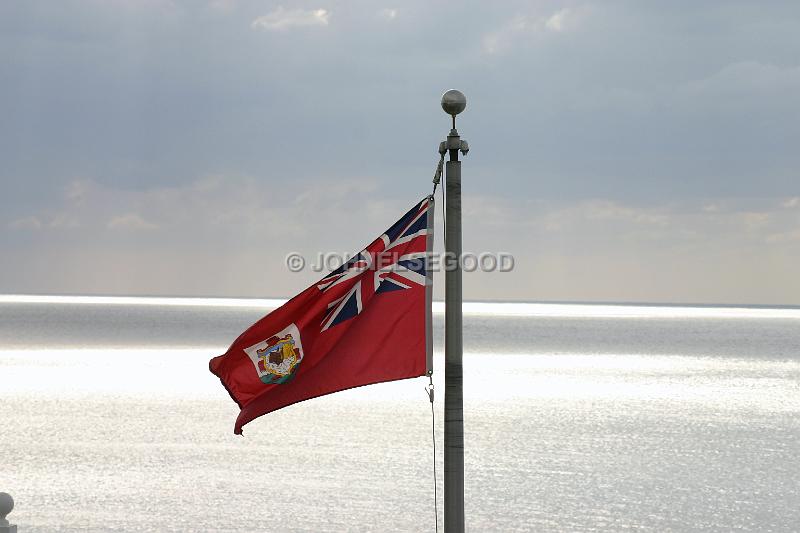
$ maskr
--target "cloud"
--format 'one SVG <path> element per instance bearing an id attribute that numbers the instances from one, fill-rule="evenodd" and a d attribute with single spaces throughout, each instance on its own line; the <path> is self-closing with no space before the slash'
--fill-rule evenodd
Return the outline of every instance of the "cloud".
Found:
<path id="1" fill-rule="evenodd" d="M 515 256 L 516 270 L 502 276 L 465 275 L 465 290 L 474 297 L 497 298 L 498 293 L 514 299 L 523 286 L 530 299 L 588 299 L 610 301 L 630 300 L 674 302 L 781 303 L 797 302 L 800 295 L 794 267 L 800 259 L 800 217 L 796 211 L 780 207 L 781 198 L 744 199 L 724 197 L 641 205 L 603 198 L 554 205 L 552 201 L 488 196 L 465 204 L 464 229 L 465 242 L 470 250 L 501 250 L 511 252 Z M 717 206 L 712 210 L 704 209 L 709 205 Z"/>
<path id="2" fill-rule="evenodd" d="M 516 41 L 526 36 L 544 35 L 563 32 L 573 27 L 577 19 L 575 10 L 565 8 L 548 15 L 536 14 L 519 14 L 514 17 L 498 30 L 490 32 L 484 36 L 483 43 L 484 52 L 491 54 L 504 52 L 513 47 Z"/>
<path id="3" fill-rule="evenodd" d="M 71 203 L 77 205 L 82 204 L 91 186 L 91 182 L 87 180 L 74 180 L 67 185 L 65 195 L 66 199 Z"/>
<path id="4" fill-rule="evenodd" d="M 123 215 L 117 216 L 110 219 L 107 225 L 107 229 L 115 230 L 119 229 L 126 230 L 147 230 L 158 229 L 157 225 L 147 221 L 137 214 L 133 213 L 129 213 Z"/>
<path id="5" fill-rule="evenodd" d="M 379 14 L 380 17 L 388 20 L 392 20 L 396 18 L 398 14 L 398 10 L 393 8 L 385 8 L 380 11 Z"/>
<path id="6" fill-rule="evenodd" d="M 667 224 L 669 220 L 669 216 L 665 214 L 663 208 L 643 208 L 621 205 L 617 202 L 606 200 L 588 202 L 582 205 L 583 216 L 588 220 L 608 220 L 621 221 L 631 223 L 663 226 Z"/>
<path id="7" fill-rule="evenodd" d="M 743 61 L 727 65 L 708 77 L 688 83 L 685 89 L 689 91 L 735 94 L 772 92 L 777 91 L 795 91 L 800 90 L 800 67 L 782 67 L 772 64 L 765 64 L 752 61 Z"/>
<path id="8" fill-rule="evenodd" d="M 785 208 L 790 209 L 800 207 L 800 197 L 791 197 L 783 201 L 781 205 Z"/>
<path id="9" fill-rule="evenodd" d="M 505 211 L 508 224 L 515 218 L 519 218 L 525 210 L 529 212 L 525 226 L 543 234 L 565 234 L 582 235 L 598 234 L 619 235 L 631 230 L 641 235 L 649 231 L 653 235 L 662 234 L 671 223 L 676 214 L 672 212 L 668 206 L 643 207 L 628 205 L 609 199 L 592 199 L 557 207 L 539 206 L 520 207 L 507 204 L 497 211 Z"/>
<path id="10" fill-rule="evenodd" d="M 198 264 L 213 255 L 207 249 L 248 250 L 266 265 L 295 247 L 357 247 L 390 220 L 428 172 L 428 152 L 436 146 L 419 133 L 442 120 L 438 105 L 444 66 L 472 102 L 463 120 L 464 134 L 475 145 L 474 182 L 464 197 L 465 225 L 477 221 L 464 240 L 495 247 L 488 235 L 516 235 L 502 246 L 532 259 L 518 268 L 535 268 L 535 253 L 560 252 L 572 265 L 603 245 L 617 250 L 620 268 L 635 262 L 634 252 L 659 248 L 684 260 L 687 272 L 710 248 L 755 251 L 746 261 L 796 267 L 800 253 L 791 233 L 800 227 L 800 200 L 797 185 L 800 72 L 792 46 L 798 33 L 797 4 L 765 10 L 742 2 L 711 6 L 698 2 L 689 13 L 676 3 L 596 2 L 477 2 L 458 20 L 464 39 L 443 39 L 441 23 L 449 14 L 446 4 L 378 2 L 338 11 L 340 3 L 206 0 L 196 3 L 141 0 L 52 3 L 52 9 L 37 10 L 25 3 L 5 3 L 0 18 L 16 30 L 2 37 L 11 53 L 0 73 L 6 104 L 0 127 L 0 263 L 19 263 L 20 283 L 30 278 L 15 249 L 94 251 L 99 255 L 150 253 L 197 248 Z M 383 190 L 356 194 L 357 201 L 339 200 L 335 187 L 352 176 Z M 736 260 L 719 264 L 755 286 L 778 280 L 752 276 Z M 516 277 L 519 297 L 535 297 L 554 269 L 540 284 Z M 491 207 L 476 196 L 495 192 L 508 202 Z M 129 214 L 159 228 L 152 231 L 121 231 L 138 223 Z M 309 130 L 325 141 L 315 144 L 315 157 L 307 157 Z M 490 297 L 492 280 L 467 295 Z M 55 288 L 76 292 L 93 281 L 87 273 L 82 284 Z M 720 191 L 746 200 L 731 206 Z M 394 134 L 388 147 L 380 135 L 388 127 Z M 527 197 L 551 202 L 548 206 L 516 200 Z M 563 298 L 581 293 L 564 284 Z M 681 255 L 680 246 L 691 246 L 695 255 Z M 503 175 L 503 187 L 495 187 L 493 177 Z M 225 176 L 192 181 L 215 172 Z M 321 86 L 329 98 L 317 98 Z"/>
<path id="11" fill-rule="evenodd" d="M 17 219 L 11 221 L 7 226 L 12 229 L 23 230 L 39 229 L 43 225 L 39 218 L 35 216 L 29 216 Z"/>
<path id="12" fill-rule="evenodd" d="M 53 216 L 48 224 L 49 228 L 64 229 L 72 229 L 81 227 L 81 223 L 78 217 L 70 213 L 58 213 Z"/>
<path id="13" fill-rule="evenodd" d="M 282 7 L 279 7 L 271 13 L 259 17 L 254 20 L 251 25 L 252 28 L 262 30 L 285 30 L 298 27 L 325 26 L 329 25 L 330 12 L 325 9 L 304 10 L 300 9 L 296 9 L 288 10 Z"/>
<path id="14" fill-rule="evenodd" d="M 12 220 L 8 225 L 9 229 L 20 230 L 37 230 L 45 228 L 54 229 L 72 229 L 80 227 L 81 224 L 77 217 L 68 212 L 59 212 L 54 214 L 32 215 Z"/>
<path id="15" fill-rule="evenodd" d="M 214 10 L 225 13 L 229 13 L 235 10 L 236 6 L 237 0 L 211 0 L 209 3 L 209 7 Z"/>
<path id="16" fill-rule="evenodd" d="M 576 255 L 589 248 L 611 246 L 617 242 L 637 243 L 638 249 L 645 251 L 654 247 L 663 251 L 676 250 L 688 245 L 697 246 L 700 254 L 709 249 L 742 249 L 748 247 L 764 250 L 772 243 L 795 241 L 800 221 L 796 211 L 785 209 L 786 199 L 764 198 L 760 202 L 731 198 L 709 198 L 704 201 L 688 201 L 640 205 L 600 198 L 554 205 L 544 201 L 514 200 L 500 197 L 482 196 L 464 210 L 465 219 L 482 220 L 481 224 L 491 226 L 491 232 L 471 228 L 472 239 L 487 238 L 486 242 L 477 245 L 491 248 L 501 245 L 511 249 L 515 240 L 528 243 L 539 241 L 564 245 Z M 510 241 L 503 243 L 496 242 L 496 235 L 509 235 Z"/>
<path id="17" fill-rule="evenodd" d="M 767 242 L 778 245 L 783 244 L 788 244 L 793 243 L 800 242 L 800 228 L 796 228 L 788 231 L 772 234 L 767 237 Z"/>
<path id="18" fill-rule="evenodd" d="M 787 117 L 789 113 L 796 113 L 799 108 L 795 96 L 800 90 L 800 66 L 786 67 L 749 61 L 743 61 L 729 64 L 703 78 L 692 80 L 677 87 L 677 102 L 701 108 L 705 112 L 720 112 L 727 116 L 749 111 L 762 118 L 769 112 L 777 112 L 779 117 Z M 769 128 L 773 129 L 781 123 L 778 122 Z"/>
<path id="19" fill-rule="evenodd" d="M 544 25 L 546 29 L 553 31 L 559 32 L 564 30 L 567 19 L 570 14 L 570 10 L 566 8 L 555 13 L 548 18 L 546 20 Z"/>
<path id="20" fill-rule="evenodd" d="M 220 239 L 219 243 L 233 246 L 232 239 L 290 241 L 300 239 L 314 246 L 308 239 L 326 239 L 334 234 L 348 235 L 348 246 L 362 246 L 361 239 L 373 238 L 368 228 L 383 227 L 393 221 L 386 217 L 386 212 L 402 212 L 409 205 L 385 200 L 374 193 L 376 186 L 371 180 L 347 179 L 325 179 L 297 183 L 296 187 L 276 189 L 255 178 L 230 175 L 212 175 L 180 186 L 155 186 L 137 189 L 112 187 L 89 180 L 77 180 L 66 187 L 59 206 L 29 213 L 6 224 L 8 230 L 37 229 L 42 238 L 64 238 L 57 230 L 81 228 L 72 236 L 96 242 L 109 238 L 107 230 L 132 232 L 146 230 L 159 230 L 149 234 L 150 244 L 178 239 L 187 247 L 204 246 L 212 239 Z M 375 223 L 358 226 L 364 219 Z M 352 210 L 353 205 L 364 206 L 358 210 Z M 307 213 L 314 213 L 314 217 L 302 217 Z"/>
<path id="21" fill-rule="evenodd" d="M 370 241 L 408 207 L 407 201 L 387 198 L 371 180 L 347 179 L 303 181 L 279 190 L 254 177 L 216 175 L 178 186 L 155 186 L 138 189 L 116 188 L 86 180 L 65 190 L 58 210 L 32 213 L 9 224 L 8 231 L 32 229 L 24 235 L 41 257 L 58 253 L 61 261 L 78 266 L 91 256 L 101 272 L 131 271 L 128 277 L 90 277 L 80 271 L 57 287 L 60 292 L 251 294 L 287 296 L 313 282 L 318 272 L 288 273 L 283 262 L 286 252 L 297 251 L 311 261 L 321 250 L 349 254 Z M 607 198 L 555 203 L 551 201 L 472 194 L 464 207 L 464 235 L 469 251 L 508 251 L 515 256 L 517 266 L 513 274 L 469 278 L 468 298 L 515 298 L 692 301 L 742 301 L 741 280 L 750 280 L 750 269 L 761 269 L 766 276 L 746 299 L 765 302 L 794 301 L 795 293 L 771 293 L 776 283 L 789 283 L 795 275 L 783 272 L 800 259 L 800 218 L 796 209 L 786 209 L 787 197 L 765 198 L 758 202 L 727 197 L 644 205 Z M 32 283 L 18 252 L 12 283 Z M 80 224 L 69 232 L 53 227 L 57 220 Z M 719 279 L 715 273 L 724 266 L 727 278 Z M 167 277 L 152 264 L 166 265 Z M 437 233 L 442 230 L 437 209 Z"/>

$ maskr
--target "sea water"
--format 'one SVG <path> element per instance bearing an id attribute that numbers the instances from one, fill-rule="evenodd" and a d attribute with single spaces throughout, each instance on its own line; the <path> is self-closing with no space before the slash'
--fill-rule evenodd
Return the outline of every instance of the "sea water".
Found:
<path id="1" fill-rule="evenodd" d="M 20 297 L 0 296 L 0 490 L 13 494 L 17 506 L 9 517 L 22 533 L 58 531 L 126 532 L 263 531 L 434 531 L 434 506 L 431 413 L 422 378 L 355 389 L 291 406 L 247 424 L 243 437 L 232 435 L 237 408 L 207 367 L 208 359 L 223 352 L 234 338 L 279 301 L 121 298 Z M 800 531 L 800 310 L 714 307 L 465 303 L 465 502 L 468 531 Z M 437 467 L 442 498 L 443 347 L 437 342 L 435 362 Z M 443 316 L 435 305 L 435 336 L 441 341 Z"/>

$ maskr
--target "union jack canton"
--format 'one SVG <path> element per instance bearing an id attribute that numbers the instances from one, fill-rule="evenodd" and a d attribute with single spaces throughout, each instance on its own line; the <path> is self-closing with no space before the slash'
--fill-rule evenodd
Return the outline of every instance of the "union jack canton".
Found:
<path id="1" fill-rule="evenodd" d="M 338 286 L 337 294 L 343 289 L 348 292 L 328 303 L 328 310 L 321 323 L 321 331 L 327 330 L 360 314 L 371 298 L 386 292 L 406 290 L 414 286 L 424 286 L 428 283 L 426 254 L 428 242 L 428 235 L 432 235 L 433 208 L 434 202 L 432 197 L 427 197 L 409 211 L 380 237 L 318 282 L 317 288 L 324 293 Z"/>

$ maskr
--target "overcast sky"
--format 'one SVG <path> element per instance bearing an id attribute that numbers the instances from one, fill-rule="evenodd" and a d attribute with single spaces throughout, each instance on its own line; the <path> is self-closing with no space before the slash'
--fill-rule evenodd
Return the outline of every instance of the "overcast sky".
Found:
<path id="1" fill-rule="evenodd" d="M 314 272 L 290 273 L 283 263 L 287 252 L 355 251 L 371 240 L 429 191 L 439 143 L 450 127 L 438 101 L 444 89 L 459 87 L 469 100 L 458 127 L 472 148 L 463 165 L 465 250 L 505 251 L 517 257 L 512 273 L 476 273 L 465 275 L 465 298 L 486 299 L 800 304 L 800 2 L 742 1 L 405 2 L 327 1 L 323 2 L 114 0 L 9 1 L 0 2 L 0 293 L 292 296 L 321 275 Z"/>

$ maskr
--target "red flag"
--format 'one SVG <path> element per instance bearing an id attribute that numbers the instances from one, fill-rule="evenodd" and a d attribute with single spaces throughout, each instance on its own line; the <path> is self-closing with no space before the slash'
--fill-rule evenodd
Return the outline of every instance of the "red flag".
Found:
<path id="1" fill-rule="evenodd" d="M 210 371 L 217 375 L 241 410 L 235 424 L 235 434 L 241 434 L 243 425 L 264 414 L 301 401 L 359 386 L 426 375 L 432 368 L 431 305 L 432 277 L 426 266 L 426 257 L 432 248 L 434 203 L 432 197 L 427 197 L 409 211 L 382 235 L 340 267 L 257 322 L 236 339 L 226 353 L 210 360 Z"/>

